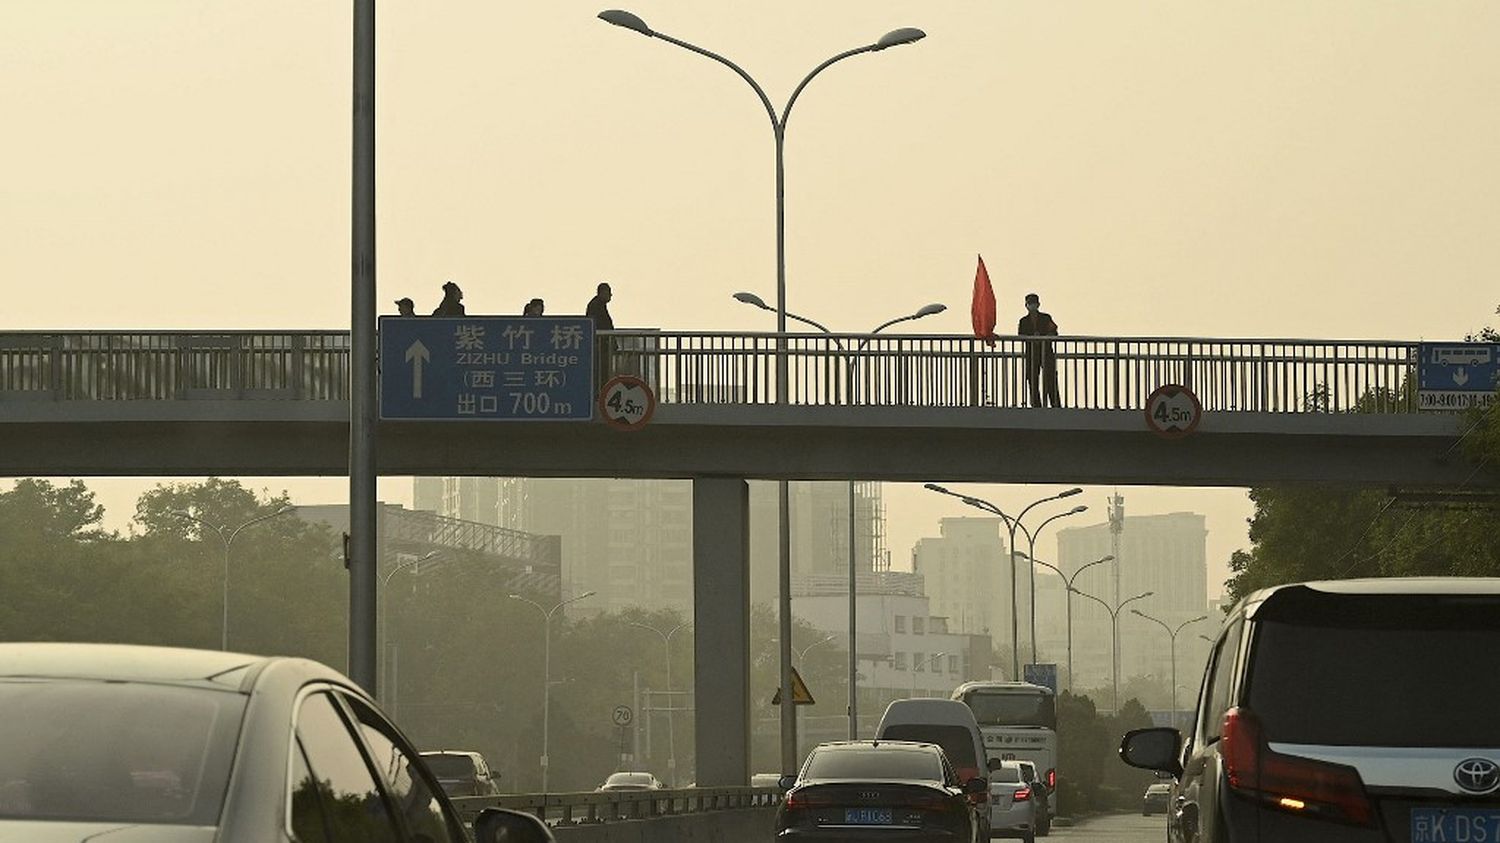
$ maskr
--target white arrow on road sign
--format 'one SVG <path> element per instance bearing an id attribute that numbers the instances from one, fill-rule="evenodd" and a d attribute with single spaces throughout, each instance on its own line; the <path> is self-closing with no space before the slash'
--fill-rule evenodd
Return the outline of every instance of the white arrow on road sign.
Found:
<path id="1" fill-rule="evenodd" d="M 428 348 L 419 340 L 415 340 L 405 353 L 405 361 L 412 363 L 413 380 L 412 395 L 413 399 L 422 397 L 422 374 L 423 364 L 431 359 Z"/>
<path id="2" fill-rule="evenodd" d="M 1465 369 L 1460 367 L 1453 372 L 1453 381 L 1459 386 L 1464 386 L 1468 382 L 1469 377 Z"/>

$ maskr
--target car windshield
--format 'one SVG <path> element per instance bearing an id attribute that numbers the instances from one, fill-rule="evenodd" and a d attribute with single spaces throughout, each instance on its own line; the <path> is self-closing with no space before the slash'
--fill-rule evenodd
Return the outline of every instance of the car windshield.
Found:
<path id="1" fill-rule="evenodd" d="M 940 757 L 935 750 L 914 747 L 871 746 L 855 748 L 823 749 L 815 751 L 807 763 L 803 779 L 846 779 L 872 781 L 885 780 L 902 780 L 943 781 L 943 773 Z"/>
<path id="2" fill-rule="evenodd" d="M 1055 703 L 1052 696 L 1040 693 L 987 690 L 980 689 L 964 693 L 963 700 L 972 711 L 976 720 L 980 725 L 1056 727 Z"/>
<path id="3" fill-rule="evenodd" d="M 646 773 L 616 773 L 608 777 L 605 784 L 614 785 L 627 785 L 648 786 L 652 784 L 652 778 L 650 774 Z"/>
<path id="4" fill-rule="evenodd" d="M 1500 601 L 1494 598 L 1384 597 L 1334 601 L 1336 605 L 1317 607 L 1315 620 L 1298 611 L 1298 617 L 1262 619 L 1253 644 L 1248 697 L 1249 707 L 1261 719 L 1268 740 L 1274 742 L 1353 746 L 1495 747 L 1494 702 L 1500 698 Z"/>
<path id="5" fill-rule="evenodd" d="M 439 778 L 451 779 L 462 778 L 471 778 L 475 776 L 475 766 L 470 756 L 450 754 L 424 756 L 424 760 L 433 774 Z"/>
<path id="6" fill-rule="evenodd" d="M 232 692 L 132 683 L 81 681 L 0 681 L 0 789 L 0 818 L 15 819 L 162 824 L 217 825 L 245 698 Z"/>
<path id="7" fill-rule="evenodd" d="M 975 755 L 974 733 L 960 726 L 949 726 L 918 724 L 896 724 L 884 728 L 879 736 L 884 739 L 933 743 L 938 744 L 948 757 L 951 764 L 956 768 L 973 770 L 978 768 L 978 760 Z"/>

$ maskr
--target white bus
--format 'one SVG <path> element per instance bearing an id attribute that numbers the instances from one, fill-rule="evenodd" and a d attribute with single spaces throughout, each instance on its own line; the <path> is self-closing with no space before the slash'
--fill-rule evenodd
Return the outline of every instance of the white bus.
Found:
<path id="1" fill-rule="evenodd" d="M 978 681 L 961 684 L 950 697 L 965 703 L 972 710 L 982 732 L 987 757 L 1003 760 L 1032 761 L 1040 777 L 1047 783 L 1049 815 L 1055 815 L 1057 806 L 1056 786 L 1057 782 L 1058 737 L 1056 729 L 1056 702 L 1053 692 L 1047 687 L 1022 682 Z"/>

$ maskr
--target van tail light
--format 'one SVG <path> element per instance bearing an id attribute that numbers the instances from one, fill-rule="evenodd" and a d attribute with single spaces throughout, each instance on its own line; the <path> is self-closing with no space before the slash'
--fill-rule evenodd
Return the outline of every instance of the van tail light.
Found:
<path id="1" fill-rule="evenodd" d="M 1055 768 L 1047 770 L 1046 776 L 1047 786 L 1049 790 L 1055 790 L 1057 777 Z"/>
<path id="2" fill-rule="evenodd" d="M 1013 795 L 1013 799 L 1018 802 L 1031 800 L 1032 792 L 1029 787 L 1024 787 L 1015 791 Z"/>
<path id="3" fill-rule="evenodd" d="M 1357 770 L 1348 766 L 1281 754 L 1271 750 L 1259 719 L 1249 709 L 1238 707 L 1229 710 L 1224 721 L 1220 750 L 1226 778 L 1231 789 L 1266 806 L 1293 814 L 1362 826 L 1373 826 L 1373 809 Z"/>

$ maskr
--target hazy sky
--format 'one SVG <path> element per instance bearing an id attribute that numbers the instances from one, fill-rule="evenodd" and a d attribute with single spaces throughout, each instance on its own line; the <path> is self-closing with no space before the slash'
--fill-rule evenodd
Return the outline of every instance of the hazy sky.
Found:
<path id="1" fill-rule="evenodd" d="M 656 28 L 735 58 L 779 101 L 820 60 L 902 25 L 926 29 L 926 41 L 841 63 L 809 86 L 790 122 L 787 149 L 789 307 L 839 329 L 861 330 L 932 300 L 952 307 L 922 330 L 965 333 L 975 252 L 986 255 L 1006 324 L 1019 315 L 1021 294 L 1036 289 L 1067 334 L 1452 338 L 1486 322 L 1500 299 L 1500 107 L 1500 2 L 1013 0 L 760 0 L 754 3 L 643 0 L 630 6 Z M 350 3 L 288 0 L 6 0 L 0 3 L 0 228 L 7 329 L 347 327 L 349 289 Z M 736 290 L 774 293 L 772 145 L 768 121 L 750 90 L 709 60 L 594 19 L 605 1 L 383 0 L 380 7 L 379 302 L 409 295 L 430 310 L 444 278 L 463 284 L 471 313 L 513 313 L 537 295 L 556 313 L 579 312 L 598 280 L 613 282 L 617 324 L 684 329 L 769 329 L 767 315 L 731 301 Z M 1141 491 L 1133 513 L 1193 508 L 1210 514 L 1211 557 L 1244 543 L 1242 493 Z M 902 487 L 888 494 L 897 559 L 950 508 Z M 331 498 L 344 488 L 332 482 L 267 481 Z"/>

